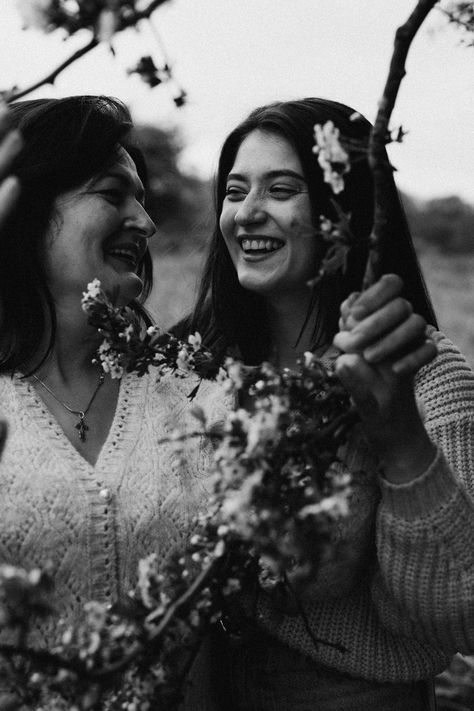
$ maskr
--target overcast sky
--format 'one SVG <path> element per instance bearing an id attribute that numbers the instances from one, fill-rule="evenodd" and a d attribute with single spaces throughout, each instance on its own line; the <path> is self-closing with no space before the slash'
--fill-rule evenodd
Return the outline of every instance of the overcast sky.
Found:
<path id="1" fill-rule="evenodd" d="M 173 64 L 175 76 L 188 93 L 189 101 L 185 108 L 177 110 L 166 87 L 150 90 L 139 78 L 125 75 L 142 54 L 151 54 L 158 63 L 161 48 L 147 26 L 115 39 L 116 58 L 102 45 L 61 74 L 54 87 L 41 88 L 34 96 L 58 96 L 81 93 L 105 93 L 117 96 L 128 103 L 136 120 L 179 127 L 186 143 L 184 158 L 188 167 L 207 175 L 215 166 L 219 148 L 228 131 L 254 107 L 268 101 L 314 95 L 346 102 L 373 120 L 387 72 L 396 27 L 403 22 L 415 4 L 415 0 L 171 0 L 156 12 L 153 19 Z M 459 46 L 459 34 L 446 26 L 440 11 L 434 11 L 412 46 L 393 123 L 409 131 L 404 143 L 391 149 L 391 159 L 397 168 L 399 186 L 421 199 L 454 193 L 474 203 L 474 48 Z M 74 49 L 87 42 L 87 34 L 64 41 L 60 32 L 45 36 L 34 30 L 22 31 L 14 0 L 0 0 L 0 89 L 27 85 L 48 72 Z"/>

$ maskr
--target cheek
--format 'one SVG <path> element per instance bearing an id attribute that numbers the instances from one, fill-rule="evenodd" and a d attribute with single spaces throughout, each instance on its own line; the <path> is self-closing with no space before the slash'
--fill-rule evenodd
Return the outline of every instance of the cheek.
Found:
<path id="1" fill-rule="evenodd" d="M 312 216 L 311 211 L 304 208 L 295 211 L 288 219 L 289 229 L 293 231 L 297 235 L 305 236 L 310 234 L 316 237 L 316 228 Z"/>
<path id="2" fill-rule="evenodd" d="M 221 211 L 219 223 L 222 234 L 226 237 L 231 234 L 235 226 L 235 220 L 234 222 L 235 213 L 235 209 L 231 206 L 224 204 Z"/>

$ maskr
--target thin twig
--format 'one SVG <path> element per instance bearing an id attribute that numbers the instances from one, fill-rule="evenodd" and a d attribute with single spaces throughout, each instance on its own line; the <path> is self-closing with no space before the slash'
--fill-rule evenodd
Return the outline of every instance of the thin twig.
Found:
<path id="1" fill-rule="evenodd" d="M 222 558 L 217 558 L 207 568 L 203 570 L 184 594 L 180 597 L 170 606 L 157 628 L 149 636 L 147 640 L 147 648 L 152 643 L 156 643 L 166 630 L 169 625 L 176 617 L 179 611 L 191 602 L 196 595 L 203 589 L 213 575 L 215 575 L 222 563 Z M 96 672 L 91 672 L 90 677 L 96 680 L 104 679 L 126 668 L 143 650 L 143 644 L 137 644 L 120 660 L 116 664 L 112 664 Z"/>
<path id="2" fill-rule="evenodd" d="M 44 85 L 53 84 L 59 74 L 65 70 L 66 68 L 96 47 L 100 42 L 95 34 L 86 45 L 75 52 L 55 69 L 42 79 L 23 89 L 7 93 L 6 100 L 10 102 L 17 100 L 29 94 Z M 116 33 L 135 25 L 141 20 L 148 19 L 155 10 L 167 0 L 152 0 L 146 9 L 139 11 L 135 11 L 121 21 L 121 25 L 117 28 Z"/>
<path id="3" fill-rule="evenodd" d="M 15 101 L 34 91 L 40 87 L 47 84 L 53 84 L 57 76 L 70 65 L 86 54 L 99 44 L 98 40 L 94 36 L 88 44 L 75 52 L 47 76 L 26 88 L 22 90 L 12 92 L 7 98 L 8 102 Z"/>
<path id="4" fill-rule="evenodd" d="M 401 82 L 406 73 L 405 64 L 408 52 L 412 42 L 421 25 L 438 0 L 419 0 L 415 8 L 405 23 L 397 29 L 388 76 L 370 137 L 368 158 L 374 179 L 374 222 L 370 240 L 370 250 L 363 282 L 364 289 L 373 284 L 380 275 L 381 256 L 384 248 L 384 243 L 387 237 L 387 225 L 390 219 L 391 206 L 390 201 L 392 174 L 392 167 L 387 159 L 385 148 L 388 126 L 398 93 Z"/>
<path id="5" fill-rule="evenodd" d="M 114 664 L 110 664 L 98 670 L 89 669 L 77 659 L 70 660 L 59 655 L 45 651 L 5 644 L 0 644 L 0 655 L 10 658 L 14 655 L 18 655 L 31 661 L 43 667 L 51 667 L 55 669 L 66 669 L 75 673 L 78 677 L 92 681 L 103 681 L 116 674 L 129 666 L 144 650 L 144 643 L 134 643 L 127 654 Z M 165 632 L 169 625 L 181 610 L 191 603 L 193 599 L 208 583 L 211 577 L 215 575 L 222 564 L 222 557 L 213 561 L 194 581 L 190 587 L 169 608 L 158 626 L 148 638 L 146 644 L 147 648 L 151 643 L 156 643 Z"/>

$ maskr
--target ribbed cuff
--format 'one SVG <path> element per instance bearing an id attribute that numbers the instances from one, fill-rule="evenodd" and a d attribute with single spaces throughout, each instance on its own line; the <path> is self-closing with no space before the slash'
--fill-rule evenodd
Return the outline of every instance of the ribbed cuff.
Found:
<path id="1" fill-rule="evenodd" d="M 425 472 L 408 483 L 395 484 L 381 478 L 382 501 L 386 511 L 391 513 L 395 516 L 407 520 L 412 520 L 427 516 L 440 507 L 446 504 L 455 497 L 459 490 L 460 485 L 451 470 L 441 450 L 437 447 L 437 452 L 433 461 Z"/>

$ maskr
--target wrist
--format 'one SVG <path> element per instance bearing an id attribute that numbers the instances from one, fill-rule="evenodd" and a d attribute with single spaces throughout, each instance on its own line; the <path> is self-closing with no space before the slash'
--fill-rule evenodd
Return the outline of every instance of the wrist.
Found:
<path id="1" fill-rule="evenodd" d="M 396 484 L 403 484 L 408 483 L 422 475 L 430 466 L 433 462 L 436 456 L 437 449 L 423 427 L 423 432 L 413 434 L 402 443 L 395 447 L 386 449 L 381 459 L 384 478 L 391 483 Z"/>

